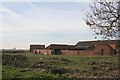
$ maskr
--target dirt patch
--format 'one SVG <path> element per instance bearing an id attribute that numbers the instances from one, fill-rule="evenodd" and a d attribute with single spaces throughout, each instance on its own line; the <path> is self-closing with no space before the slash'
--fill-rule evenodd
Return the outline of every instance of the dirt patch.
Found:
<path id="1" fill-rule="evenodd" d="M 55 68 L 53 69 L 52 69 L 49 71 L 53 74 L 62 74 L 60 75 L 67 73 L 69 73 L 69 70 L 64 68 Z"/>

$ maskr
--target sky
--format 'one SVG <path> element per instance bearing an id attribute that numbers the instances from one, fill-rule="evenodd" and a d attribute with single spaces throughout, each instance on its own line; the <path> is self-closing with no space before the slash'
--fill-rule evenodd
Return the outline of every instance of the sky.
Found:
<path id="1" fill-rule="evenodd" d="M 45 44 L 46 46 L 50 44 L 71 44 L 75 44 L 79 41 L 88 40 L 95 40 L 95 34 L 85 23 L 84 19 L 83 19 L 85 16 L 83 11 L 89 10 L 89 8 L 90 2 L 32 2 L 28 0 L 25 2 L 6 2 L 0 3 L 0 25 L 2 25 L 2 27 L 0 27 L 1 31 L 1 40 L 2 46 L 0 46 L 3 50 L 3 48 L 7 48 L 11 49 L 14 48 L 25 49 L 29 49 L 29 45 L 32 44 Z"/>

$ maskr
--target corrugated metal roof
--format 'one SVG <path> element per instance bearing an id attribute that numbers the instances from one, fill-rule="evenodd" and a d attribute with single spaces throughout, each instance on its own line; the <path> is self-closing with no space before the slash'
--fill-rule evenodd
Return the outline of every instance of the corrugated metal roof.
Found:
<path id="1" fill-rule="evenodd" d="M 91 46 L 97 44 L 104 43 L 111 44 L 115 43 L 113 44 L 117 44 L 117 40 L 100 40 L 96 41 L 80 41 L 75 45 L 78 46 Z"/>

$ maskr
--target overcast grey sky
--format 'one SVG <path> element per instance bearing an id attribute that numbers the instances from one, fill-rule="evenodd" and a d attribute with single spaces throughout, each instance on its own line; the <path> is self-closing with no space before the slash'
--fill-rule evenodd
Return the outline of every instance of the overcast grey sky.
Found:
<path id="1" fill-rule="evenodd" d="M 84 16 L 83 11 L 84 10 L 89 10 L 89 6 L 90 2 L 48 2 L 31 2 L 28 0 L 25 2 L 4 2 L 0 8 L 0 17 L 2 24 L 2 31 L 1 29 L 2 37 L 2 44 L 3 44 L 1 48 L 12 48 L 16 47 L 17 48 L 21 48 L 28 49 L 30 44 L 43 44 L 48 45 L 52 43 L 74 44 L 75 44 L 79 41 L 86 40 L 94 40 L 95 35 L 94 34 L 94 33 L 85 23 L 83 19 Z"/>

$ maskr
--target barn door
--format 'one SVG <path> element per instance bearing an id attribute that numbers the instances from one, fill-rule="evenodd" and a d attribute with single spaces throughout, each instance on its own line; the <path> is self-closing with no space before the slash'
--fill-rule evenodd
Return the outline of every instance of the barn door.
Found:
<path id="1" fill-rule="evenodd" d="M 104 55 L 104 49 L 101 49 L 100 52 L 101 55 Z"/>
<path id="2" fill-rule="evenodd" d="M 61 54 L 61 50 L 59 49 L 54 49 L 54 54 Z"/>

